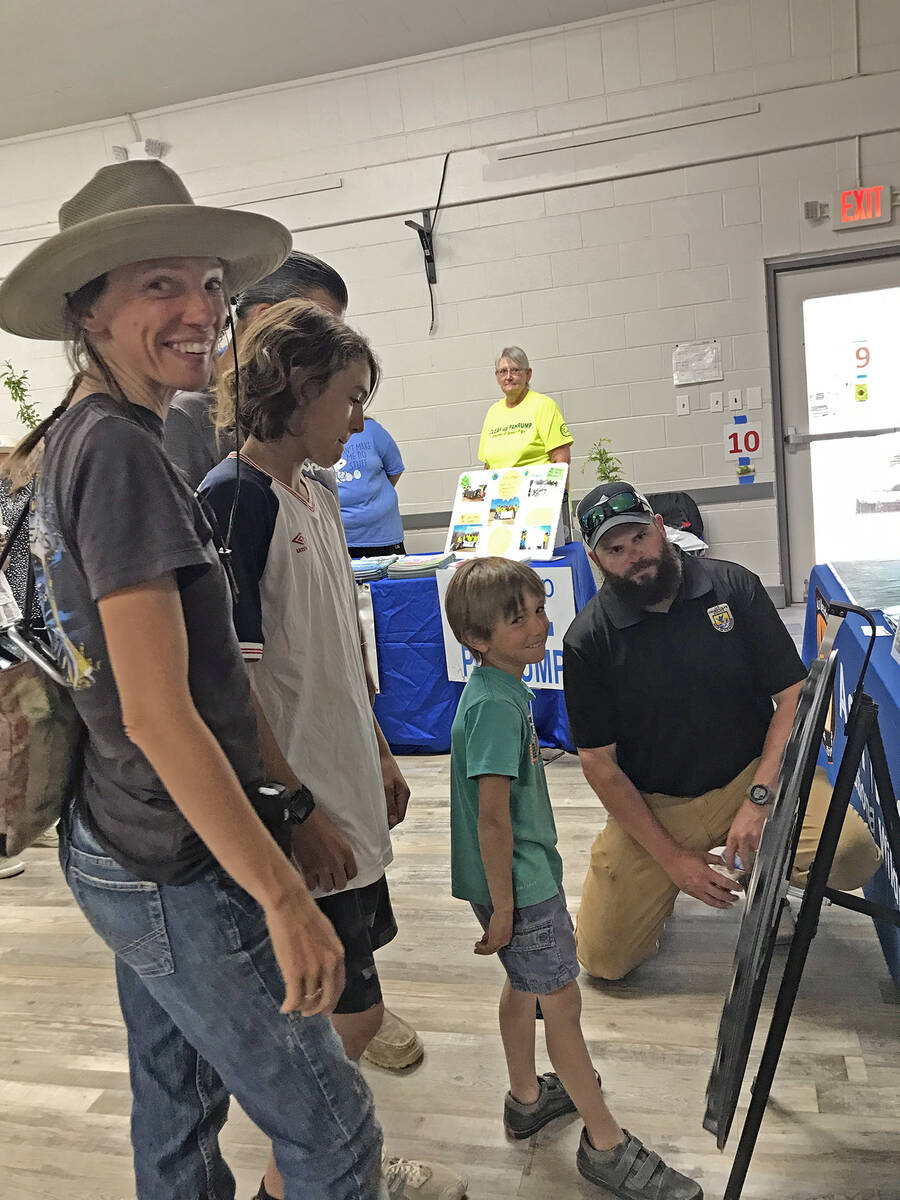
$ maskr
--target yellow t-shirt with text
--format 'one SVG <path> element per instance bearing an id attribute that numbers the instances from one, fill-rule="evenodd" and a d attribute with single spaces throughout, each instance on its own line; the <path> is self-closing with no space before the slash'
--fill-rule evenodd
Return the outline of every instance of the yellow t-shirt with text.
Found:
<path id="1" fill-rule="evenodd" d="M 548 462 L 550 451 L 560 446 L 573 443 L 573 439 L 557 405 L 549 396 L 530 390 L 522 401 L 511 409 L 504 398 L 494 403 L 488 411 L 482 429 L 478 454 L 478 458 L 493 468 L 507 468 Z"/>

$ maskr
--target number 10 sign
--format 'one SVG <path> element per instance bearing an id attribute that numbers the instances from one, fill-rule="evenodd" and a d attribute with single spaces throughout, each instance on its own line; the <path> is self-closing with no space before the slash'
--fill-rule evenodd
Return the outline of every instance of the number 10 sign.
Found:
<path id="1" fill-rule="evenodd" d="M 726 424 L 724 432 L 725 458 L 739 465 L 747 465 L 746 461 L 758 457 L 762 454 L 762 432 L 760 424 L 750 421 L 744 414 L 734 416 L 731 423 Z"/>

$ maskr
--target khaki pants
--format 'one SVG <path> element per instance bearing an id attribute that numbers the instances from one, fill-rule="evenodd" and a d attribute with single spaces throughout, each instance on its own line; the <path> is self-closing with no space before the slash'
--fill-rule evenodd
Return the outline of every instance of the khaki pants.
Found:
<path id="1" fill-rule="evenodd" d="M 619 979 L 652 955 L 679 891 L 661 866 L 611 817 L 594 842 L 576 927 L 577 957 L 590 975 L 606 979 Z M 685 849 L 705 851 L 724 844 L 732 821 L 744 801 L 759 760 L 755 760 L 728 785 L 691 798 L 646 793 L 643 798 L 661 826 Z M 852 809 L 847 812 L 829 880 L 831 887 L 852 891 L 871 879 L 882 859 L 863 819 Z M 823 769 L 817 768 L 799 841 L 791 882 L 804 887 L 818 844 L 831 795 L 831 786 Z"/>

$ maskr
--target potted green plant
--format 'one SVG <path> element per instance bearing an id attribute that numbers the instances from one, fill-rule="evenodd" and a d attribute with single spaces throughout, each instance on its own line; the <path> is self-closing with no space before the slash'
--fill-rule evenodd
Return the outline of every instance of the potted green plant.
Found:
<path id="1" fill-rule="evenodd" d="M 590 462 L 594 465 L 596 476 L 598 484 L 618 481 L 621 477 L 622 464 L 620 459 L 605 447 L 611 446 L 611 438 L 600 438 L 591 447 L 581 468 L 583 474 Z M 576 515 L 577 505 L 574 501 L 571 506 L 571 512 L 573 523 L 577 528 L 577 519 Z"/>
<path id="2" fill-rule="evenodd" d="M 597 483 L 619 481 L 622 467 L 620 459 L 605 448 L 612 443 L 610 438 L 600 438 L 591 448 L 581 469 L 583 474 L 589 462 L 595 464 Z"/>

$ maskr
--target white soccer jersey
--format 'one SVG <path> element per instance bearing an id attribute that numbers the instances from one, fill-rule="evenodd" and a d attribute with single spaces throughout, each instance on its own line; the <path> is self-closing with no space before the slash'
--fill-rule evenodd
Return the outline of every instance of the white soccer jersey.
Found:
<path id="1" fill-rule="evenodd" d="M 260 470 L 242 455 L 239 496 L 231 543 L 233 565 L 240 595 L 234 610 L 237 633 L 254 688 L 277 741 L 293 771 L 311 790 L 318 806 L 340 828 L 354 851 L 359 872 L 349 887 L 363 887 L 381 878 L 392 856 L 380 762 L 362 662 L 355 586 L 336 497 L 325 487 L 307 479 L 308 499 Z M 226 529 L 235 487 L 236 463 L 232 455 L 211 471 L 200 488 L 215 512 L 222 530 Z"/>

